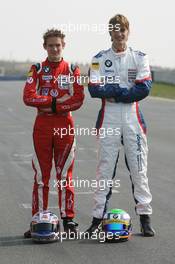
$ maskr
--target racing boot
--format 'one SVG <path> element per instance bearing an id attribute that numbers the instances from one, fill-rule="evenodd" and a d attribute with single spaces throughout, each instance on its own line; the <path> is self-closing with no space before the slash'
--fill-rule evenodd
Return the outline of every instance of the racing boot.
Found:
<path id="1" fill-rule="evenodd" d="M 151 219 L 149 215 L 140 215 L 141 232 L 142 233 L 144 237 L 153 237 L 155 234 L 155 232 L 151 225 Z"/>
<path id="2" fill-rule="evenodd" d="M 74 222 L 73 219 L 68 218 L 64 218 L 63 221 L 64 232 L 71 234 L 72 233 L 77 234 L 78 230 L 77 231 L 78 223 Z"/>
<path id="3" fill-rule="evenodd" d="M 31 231 L 29 230 L 24 233 L 24 238 L 31 238 Z"/>
<path id="4" fill-rule="evenodd" d="M 93 234 L 98 233 L 101 231 L 101 225 L 102 219 L 97 218 L 93 217 L 92 223 L 90 227 L 85 231 L 85 237 L 87 238 L 92 236 Z"/>

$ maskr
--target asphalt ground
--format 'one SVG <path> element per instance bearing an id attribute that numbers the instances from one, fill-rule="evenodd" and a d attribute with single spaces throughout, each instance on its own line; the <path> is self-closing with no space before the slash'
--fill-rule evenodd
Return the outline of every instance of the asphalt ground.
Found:
<path id="1" fill-rule="evenodd" d="M 53 264 L 57 263 L 70 264 L 76 263 L 99 264 L 107 263 L 130 264 L 175 264 L 175 207 L 174 203 L 175 193 L 175 181 L 174 177 L 175 165 L 175 123 L 174 119 L 175 107 L 175 101 L 148 98 L 141 103 L 141 107 L 144 113 L 148 128 L 149 157 L 148 162 L 148 174 L 150 186 L 153 196 L 153 210 L 152 221 L 157 235 L 153 238 L 143 238 L 140 234 L 139 220 L 135 213 L 128 171 L 125 166 L 123 152 L 120 156 L 118 169 L 116 177 L 120 180 L 120 187 L 115 190 L 110 202 L 110 208 L 121 208 L 127 211 L 131 215 L 133 224 L 133 235 L 130 241 L 123 243 L 101 243 L 96 240 L 87 240 L 81 239 L 64 241 L 51 244 L 38 245 L 33 243 L 30 239 L 23 239 L 23 232 L 27 230 L 31 219 L 31 198 L 33 179 L 33 174 L 31 162 L 33 152 L 32 139 L 32 128 L 36 112 L 33 108 L 25 107 L 22 100 L 23 82 L 0 82 L 0 264 L 38 264 L 42 263 Z M 95 179 L 97 148 L 96 136 L 77 136 L 77 148 L 74 175 L 74 179 Z M 79 223 L 79 230 L 84 231 L 89 225 L 91 221 L 91 213 L 93 202 L 93 188 L 75 188 L 76 200 L 75 206 L 77 215 L 76 219 Z M 86 91 L 87 96 L 83 107 L 74 114 L 76 127 L 94 127 L 98 110 L 100 106 L 100 101 L 91 98 Z M 50 180 L 51 188 L 49 205 L 52 211 L 59 215 L 57 207 L 57 195 L 54 185 L 54 176 Z"/>

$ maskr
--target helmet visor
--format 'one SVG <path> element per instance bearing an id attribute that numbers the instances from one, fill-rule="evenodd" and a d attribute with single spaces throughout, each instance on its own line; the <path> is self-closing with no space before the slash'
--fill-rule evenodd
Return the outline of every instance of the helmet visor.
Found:
<path id="1" fill-rule="evenodd" d="M 37 223 L 39 224 L 32 225 L 32 232 L 36 232 L 36 233 L 45 231 L 49 232 L 53 232 L 55 231 L 54 229 L 54 225 L 50 223 Z"/>
<path id="2" fill-rule="evenodd" d="M 118 223 L 115 223 L 111 224 L 106 224 L 104 227 L 106 231 L 117 231 L 126 230 L 126 225 Z"/>

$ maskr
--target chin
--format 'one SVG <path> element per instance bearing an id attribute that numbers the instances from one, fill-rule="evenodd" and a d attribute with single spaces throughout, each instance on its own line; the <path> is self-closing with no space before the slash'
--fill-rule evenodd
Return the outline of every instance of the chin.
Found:
<path id="1" fill-rule="evenodd" d="M 56 61 L 60 59 L 60 56 L 51 56 L 51 59 L 54 61 Z"/>

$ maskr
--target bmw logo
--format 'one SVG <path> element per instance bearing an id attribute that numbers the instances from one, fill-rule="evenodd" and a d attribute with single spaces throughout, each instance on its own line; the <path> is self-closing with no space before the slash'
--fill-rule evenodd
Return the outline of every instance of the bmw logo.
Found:
<path id="1" fill-rule="evenodd" d="M 105 66 L 107 67 L 111 67 L 112 65 L 112 61 L 108 59 L 105 61 Z"/>
<path id="2" fill-rule="evenodd" d="M 49 73 L 50 71 L 50 67 L 48 66 L 44 66 L 43 69 L 44 73 Z"/>
<path id="3" fill-rule="evenodd" d="M 115 213 L 113 216 L 113 219 L 117 219 L 118 217 L 117 213 L 116 215 Z"/>

